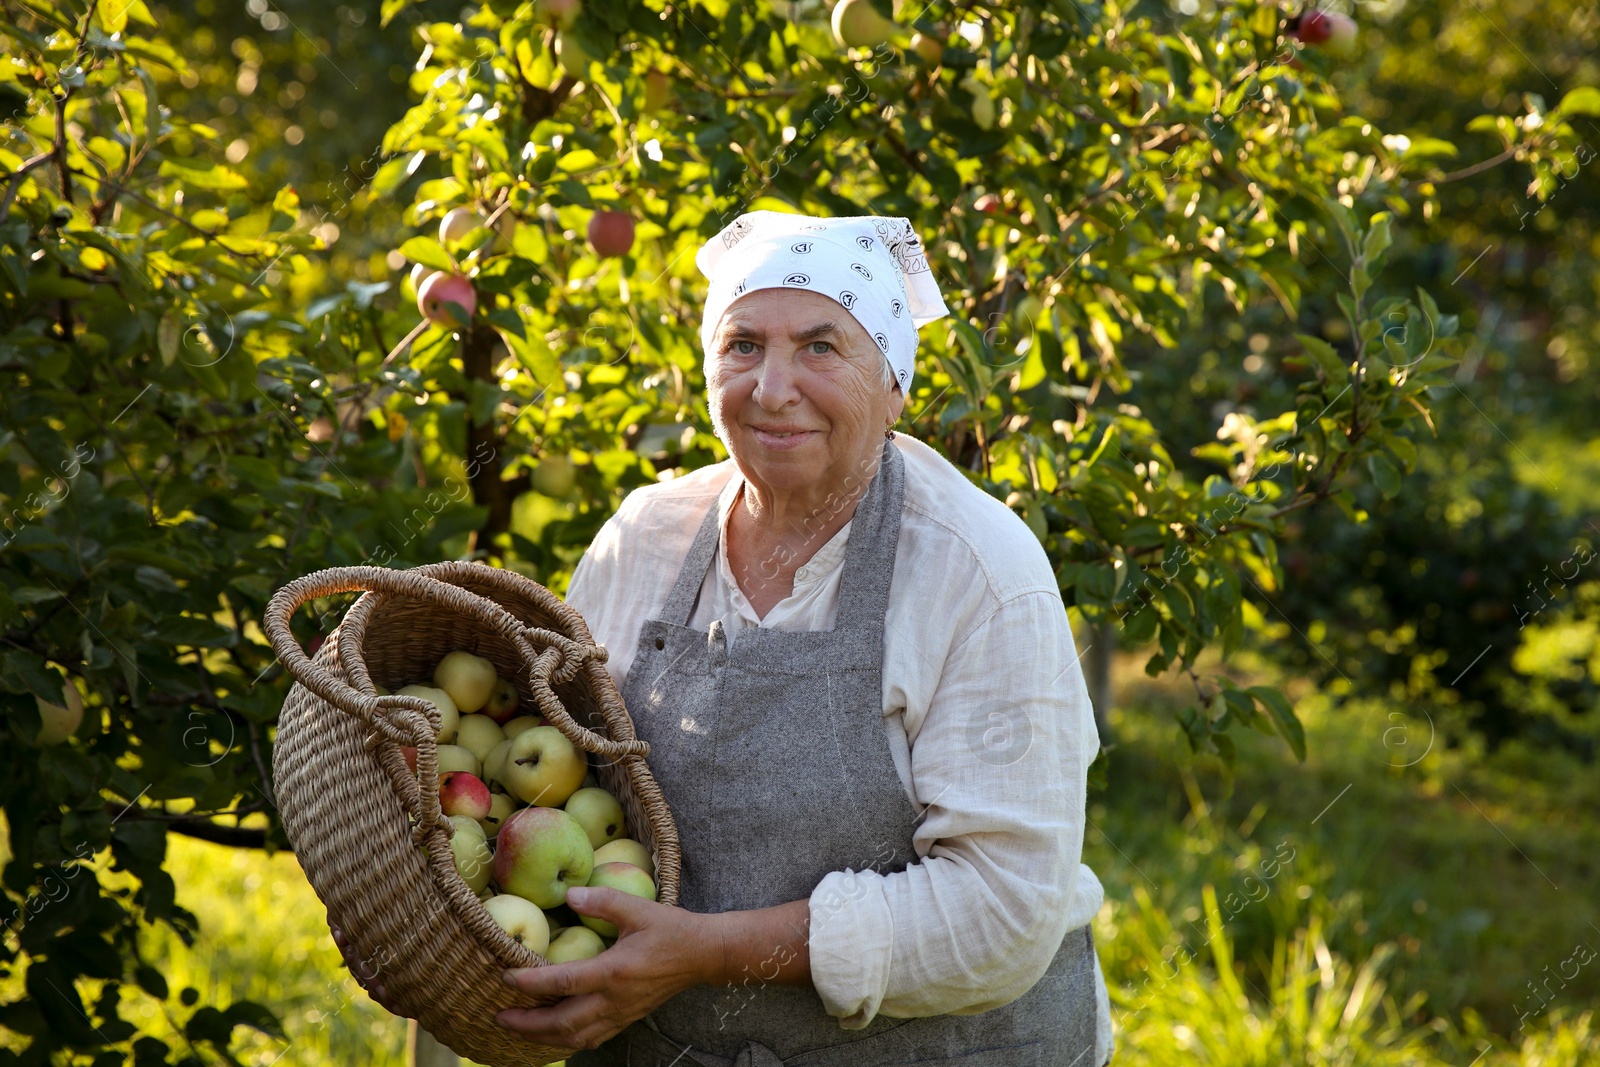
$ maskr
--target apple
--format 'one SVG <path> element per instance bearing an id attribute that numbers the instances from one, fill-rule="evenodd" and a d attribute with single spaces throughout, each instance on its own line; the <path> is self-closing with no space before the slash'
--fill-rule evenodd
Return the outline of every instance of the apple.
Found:
<path id="1" fill-rule="evenodd" d="M 447 247 L 460 240 L 473 230 L 484 226 L 484 217 L 475 210 L 465 207 L 457 207 L 448 212 L 441 220 L 439 235 L 439 242 Z"/>
<path id="2" fill-rule="evenodd" d="M 416 684 L 403 687 L 396 695 L 415 696 L 427 700 L 435 705 L 440 713 L 440 726 L 436 740 L 442 743 L 448 743 L 454 740 L 459 721 L 458 707 L 448 693 L 442 689 Z"/>
<path id="3" fill-rule="evenodd" d="M 480 714 L 471 714 L 460 717 L 455 743 L 473 752 L 482 761 L 496 745 L 505 740 L 505 736 L 499 725 L 487 716 Z"/>
<path id="4" fill-rule="evenodd" d="M 913 35 L 910 42 L 911 49 L 928 64 L 936 64 L 941 61 L 944 50 L 942 42 L 918 32 Z"/>
<path id="5" fill-rule="evenodd" d="M 656 887 L 650 876 L 632 863 L 612 862 L 593 867 L 587 885 L 591 887 L 601 887 L 610 888 L 652 901 L 656 900 Z M 605 938 L 616 938 L 619 931 L 613 923 L 593 916 L 581 915 L 581 923 Z"/>
<path id="6" fill-rule="evenodd" d="M 415 775 L 417 771 L 417 749 L 413 746 L 402 746 L 401 751 L 408 767 L 411 773 Z"/>
<path id="7" fill-rule="evenodd" d="M 983 130 L 993 129 L 996 118 L 996 106 L 988 88 L 980 82 L 969 76 L 960 83 L 970 96 L 972 116 L 975 123 Z"/>
<path id="8" fill-rule="evenodd" d="M 410 279 L 414 296 L 420 294 L 422 286 L 427 279 L 442 272 L 434 268 L 429 267 L 421 263 L 416 263 L 412 269 Z"/>
<path id="9" fill-rule="evenodd" d="M 895 23 L 879 14 L 868 0 L 841 0 L 832 11 L 832 27 L 835 37 L 846 47 L 874 47 L 889 41 L 898 28 Z"/>
<path id="10" fill-rule="evenodd" d="M 440 778 L 440 806 L 445 815 L 465 815 L 476 822 L 488 817 L 491 807 L 491 797 L 487 786 L 476 775 L 462 771 L 444 773 Z M 484 837 L 488 836 L 484 829 Z"/>
<path id="11" fill-rule="evenodd" d="M 460 815 L 450 817 L 455 831 L 450 840 L 455 866 L 465 882 L 474 893 L 481 893 L 487 886 L 494 867 L 494 858 L 488 846 L 482 829 L 475 820 Z"/>
<path id="12" fill-rule="evenodd" d="M 578 788 L 566 802 L 563 808 L 581 824 L 588 835 L 591 846 L 596 849 L 625 836 L 624 815 L 621 805 L 613 795 L 602 788 Z"/>
<path id="13" fill-rule="evenodd" d="M 539 7 L 546 14 L 560 27 L 570 27 L 576 20 L 582 9 L 581 0 L 539 0 Z"/>
<path id="14" fill-rule="evenodd" d="M 599 935 L 585 927 L 580 926 L 565 929 L 553 940 L 543 955 L 547 962 L 556 964 L 592 958 L 604 950 L 605 946 Z"/>
<path id="15" fill-rule="evenodd" d="M 505 891 L 529 900 L 541 908 L 551 908 L 565 902 L 567 888 L 586 885 L 593 868 L 593 851 L 583 827 L 566 812 L 554 807 L 528 807 L 515 812 L 503 824 L 498 835 L 494 864 L 495 881 Z"/>
<path id="16" fill-rule="evenodd" d="M 516 810 L 516 802 L 505 793 L 492 793 L 488 815 L 478 820 L 487 840 L 494 840 L 506 819 Z"/>
<path id="17" fill-rule="evenodd" d="M 491 788 L 498 787 L 503 791 L 505 786 L 501 779 L 503 774 L 505 754 L 509 751 L 511 739 L 505 739 L 498 743 L 485 757 L 483 761 L 481 777 L 490 784 Z"/>
<path id="18" fill-rule="evenodd" d="M 986 193 L 974 202 L 974 209 L 981 213 L 988 214 L 994 214 L 1003 210 L 1003 203 L 999 197 L 992 193 Z"/>
<path id="19" fill-rule="evenodd" d="M 641 843 L 630 838 L 619 838 L 601 846 L 595 852 L 595 862 L 597 866 L 606 863 L 622 862 L 634 865 L 653 877 L 654 871 L 654 864 L 649 852 Z"/>
<path id="20" fill-rule="evenodd" d="M 587 767 L 586 758 L 558 728 L 546 725 L 528 730 L 515 737 L 504 757 L 501 779 L 510 794 L 529 804 L 556 807 L 564 803 L 581 786 Z"/>
<path id="21" fill-rule="evenodd" d="M 84 707 L 82 697 L 74 683 L 69 679 L 63 681 L 62 689 L 64 705 L 54 704 L 36 696 L 36 704 L 42 724 L 36 739 L 38 744 L 51 745 L 60 743 L 76 733 L 84 718 Z"/>
<path id="22" fill-rule="evenodd" d="M 1354 20 L 1339 12 L 1323 12 L 1330 25 L 1326 43 L 1326 51 L 1335 56 L 1348 56 L 1355 51 L 1358 28 Z"/>
<path id="23" fill-rule="evenodd" d="M 438 774 L 442 776 L 449 773 L 467 773 L 482 778 L 482 764 L 470 750 L 457 745 L 447 744 L 438 746 L 437 751 Z"/>
<path id="24" fill-rule="evenodd" d="M 460 711 L 470 713 L 481 710 L 492 694 L 497 677 L 493 663 L 486 658 L 457 649 L 447 654 L 434 669 L 434 685 L 448 693 Z"/>
<path id="25" fill-rule="evenodd" d="M 587 229 L 588 242 L 597 254 L 604 257 L 621 257 L 629 252 L 634 241 L 635 227 L 631 216 L 622 211 L 598 211 L 590 219 Z"/>
<path id="26" fill-rule="evenodd" d="M 427 278 L 418 292 L 418 307 L 421 314 L 434 323 L 447 326 L 462 326 L 466 323 L 450 305 L 459 305 L 466 318 L 470 318 L 476 308 L 476 296 L 470 280 L 461 275 L 440 272 Z"/>
<path id="27" fill-rule="evenodd" d="M 585 50 L 582 44 L 573 34 L 564 29 L 558 32 L 555 47 L 558 62 L 564 71 L 574 79 L 588 80 L 590 63 L 595 62 L 595 58 Z"/>
<path id="28" fill-rule="evenodd" d="M 512 894 L 501 894 L 489 898 L 484 904 L 485 909 L 500 927 L 518 943 L 533 953 L 542 955 L 550 945 L 550 930 L 544 913 L 530 901 Z"/>
<path id="29" fill-rule="evenodd" d="M 551 455 L 541 460 L 531 475 L 531 485 L 537 492 L 554 499 L 562 499 L 570 495 L 576 486 L 576 469 L 569 458 L 559 455 Z"/>
<path id="30" fill-rule="evenodd" d="M 519 695 L 515 685 L 506 679 L 498 679 L 487 702 L 481 712 L 497 724 L 505 724 L 514 717 L 519 700 Z"/>
<path id="31" fill-rule="evenodd" d="M 546 721 L 541 716 L 533 715 L 515 717 L 502 726 L 503 732 L 508 739 L 514 739 L 520 734 L 535 727 L 546 725 Z"/>
<path id="32" fill-rule="evenodd" d="M 657 112 L 663 110 L 671 100 L 672 90 L 672 79 L 666 72 L 658 69 L 651 69 L 644 77 L 644 87 L 643 96 L 644 110 L 648 112 Z"/>

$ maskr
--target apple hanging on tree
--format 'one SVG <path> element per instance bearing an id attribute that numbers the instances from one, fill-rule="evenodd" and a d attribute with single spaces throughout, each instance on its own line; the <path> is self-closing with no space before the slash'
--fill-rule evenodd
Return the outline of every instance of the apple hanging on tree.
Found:
<path id="1" fill-rule="evenodd" d="M 423 316 L 437 325 L 453 327 L 463 327 L 475 312 L 477 302 L 475 292 L 470 281 L 462 275 L 440 272 L 426 278 L 418 294 L 418 307 Z"/>
<path id="2" fill-rule="evenodd" d="M 599 211 L 592 216 L 587 226 L 587 239 L 592 249 L 602 257 L 624 257 L 631 249 L 634 240 L 635 228 L 633 220 L 625 211 Z"/>
<path id="3" fill-rule="evenodd" d="M 1310 46 L 1320 46 L 1331 55 L 1344 56 L 1354 52 L 1358 28 L 1353 19 L 1339 12 L 1307 8 L 1291 19 L 1288 25 L 1288 33 Z"/>
<path id="4" fill-rule="evenodd" d="M 897 30 L 897 26 L 892 20 L 884 18 L 872 5 L 871 0 L 841 0 L 833 9 L 831 23 L 836 40 L 847 47 L 873 47 L 888 42 Z"/>

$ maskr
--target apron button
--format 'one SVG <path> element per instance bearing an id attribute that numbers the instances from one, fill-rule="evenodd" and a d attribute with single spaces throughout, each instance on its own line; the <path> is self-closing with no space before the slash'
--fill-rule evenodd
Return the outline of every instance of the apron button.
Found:
<path id="1" fill-rule="evenodd" d="M 664 640 L 658 636 L 654 641 L 654 646 L 656 650 L 664 650 Z"/>

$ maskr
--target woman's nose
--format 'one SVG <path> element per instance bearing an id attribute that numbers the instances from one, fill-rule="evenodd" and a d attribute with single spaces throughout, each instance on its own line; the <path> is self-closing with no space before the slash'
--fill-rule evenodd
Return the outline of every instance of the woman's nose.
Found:
<path id="1" fill-rule="evenodd" d="M 761 406 L 770 410 L 776 410 L 797 399 L 799 395 L 797 374 L 791 360 L 783 356 L 769 354 L 762 360 L 758 370 L 754 397 Z"/>

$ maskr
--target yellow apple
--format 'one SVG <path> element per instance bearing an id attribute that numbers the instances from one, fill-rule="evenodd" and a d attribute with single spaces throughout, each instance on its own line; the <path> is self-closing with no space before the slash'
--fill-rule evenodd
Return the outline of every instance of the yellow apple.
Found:
<path id="1" fill-rule="evenodd" d="M 81 724 L 84 716 L 84 707 L 82 697 L 76 686 L 69 678 L 63 681 L 63 698 L 65 705 L 54 704 L 37 697 L 36 702 L 42 725 L 36 739 L 39 744 L 58 744 L 74 734 Z"/>
<path id="2" fill-rule="evenodd" d="M 642 870 L 630 863 L 614 862 L 594 866 L 587 882 L 588 887 L 599 887 L 610 888 L 651 901 L 656 899 L 656 887 L 651 877 Z M 588 915 L 580 915 L 581 923 L 605 938 L 616 938 L 619 932 L 617 927 L 609 921 Z"/>
<path id="3" fill-rule="evenodd" d="M 435 686 L 449 694 L 460 712 L 472 713 L 481 710 L 489 700 L 498 678 L 491 660 L 458 649 L 447 654 L 436 667 L 433 678 Z"/>
<path id="4" fill-rule="evenodd" d="M 505 740 L 505 736 L 499 725 L 487 716 L 480 714 L 463 715 L 459 720 L 455 744 L 468 749 L 480 760 L 484 760 L 497 744 Z"/>
<path id="5" fill-rule="evenodd" d="M 485 901 L 485 908 L 500 927 L 517 942 L 535 954 L 543 955 L 549 945 L 550 932 L 545 915 L 537 906 L 524 898 L 509 894 L 500 894 Z"/>
<path id="6" fill-rule="evenodd" d="M 617 799 L 605 789 L 591 787 L 579 789 L 569 797 L 563 808 L 583 826 L 593 848 L 598 849 L 610 842 L 623 838 L 626 832 L 623 809 Z"/>
<path id="7" fill-rule="evenodd" d="M 408 685 L 399 690 L 396 695 L 415 696 L 433 703 L 440 711 L 440 726 L 436 740 L 443 744 L 453 742 L 459 722 L 459 708 L 449 694 L 442 689 L 420 685 Z"/>
<path id="8" fill-rule="evenodd" d="M 585 927 L 580 926 L 564 929 L 553 941 L 543 954 L 548 963 L 556 964 L 591 958 L 603 951 L 605 946 L 599 935 Z"/>
<path id="9" fill-rule="evenodd" d="M 463 772 L 479 776 L 481 769 L 480 761 L 469 750 L 457 745 L 447 744 L 437 747 L 438 772 L 441 776 L 453 772 Z"/>
<path id="10" fill-rule="evenodd" d="M 898 28 L 895 23 L 879 14 L 868 0 L 841 0 L 832 11 L 832 29 L 837 39 L 846 47 L 874 47 L 890 40 Z"/>
<path id="11" fill-rule="evenodd" d="M 617 862 L 629 863 L 639 868 L 652 877 L 655 872 L 654 864 L 648 849 L 642 844 L 630 838 L 620 838 L 603 845 L 595 851 L 595 865 Z"/>
<path id="12" fill-rule="evenodd" d="M 501 778 L 509 793 L 528 804 L 559 808 L 580 787 L 587 768 L 585 756 L 554 726 L 541 726 L 519 733 L 504 756 Z"/>

